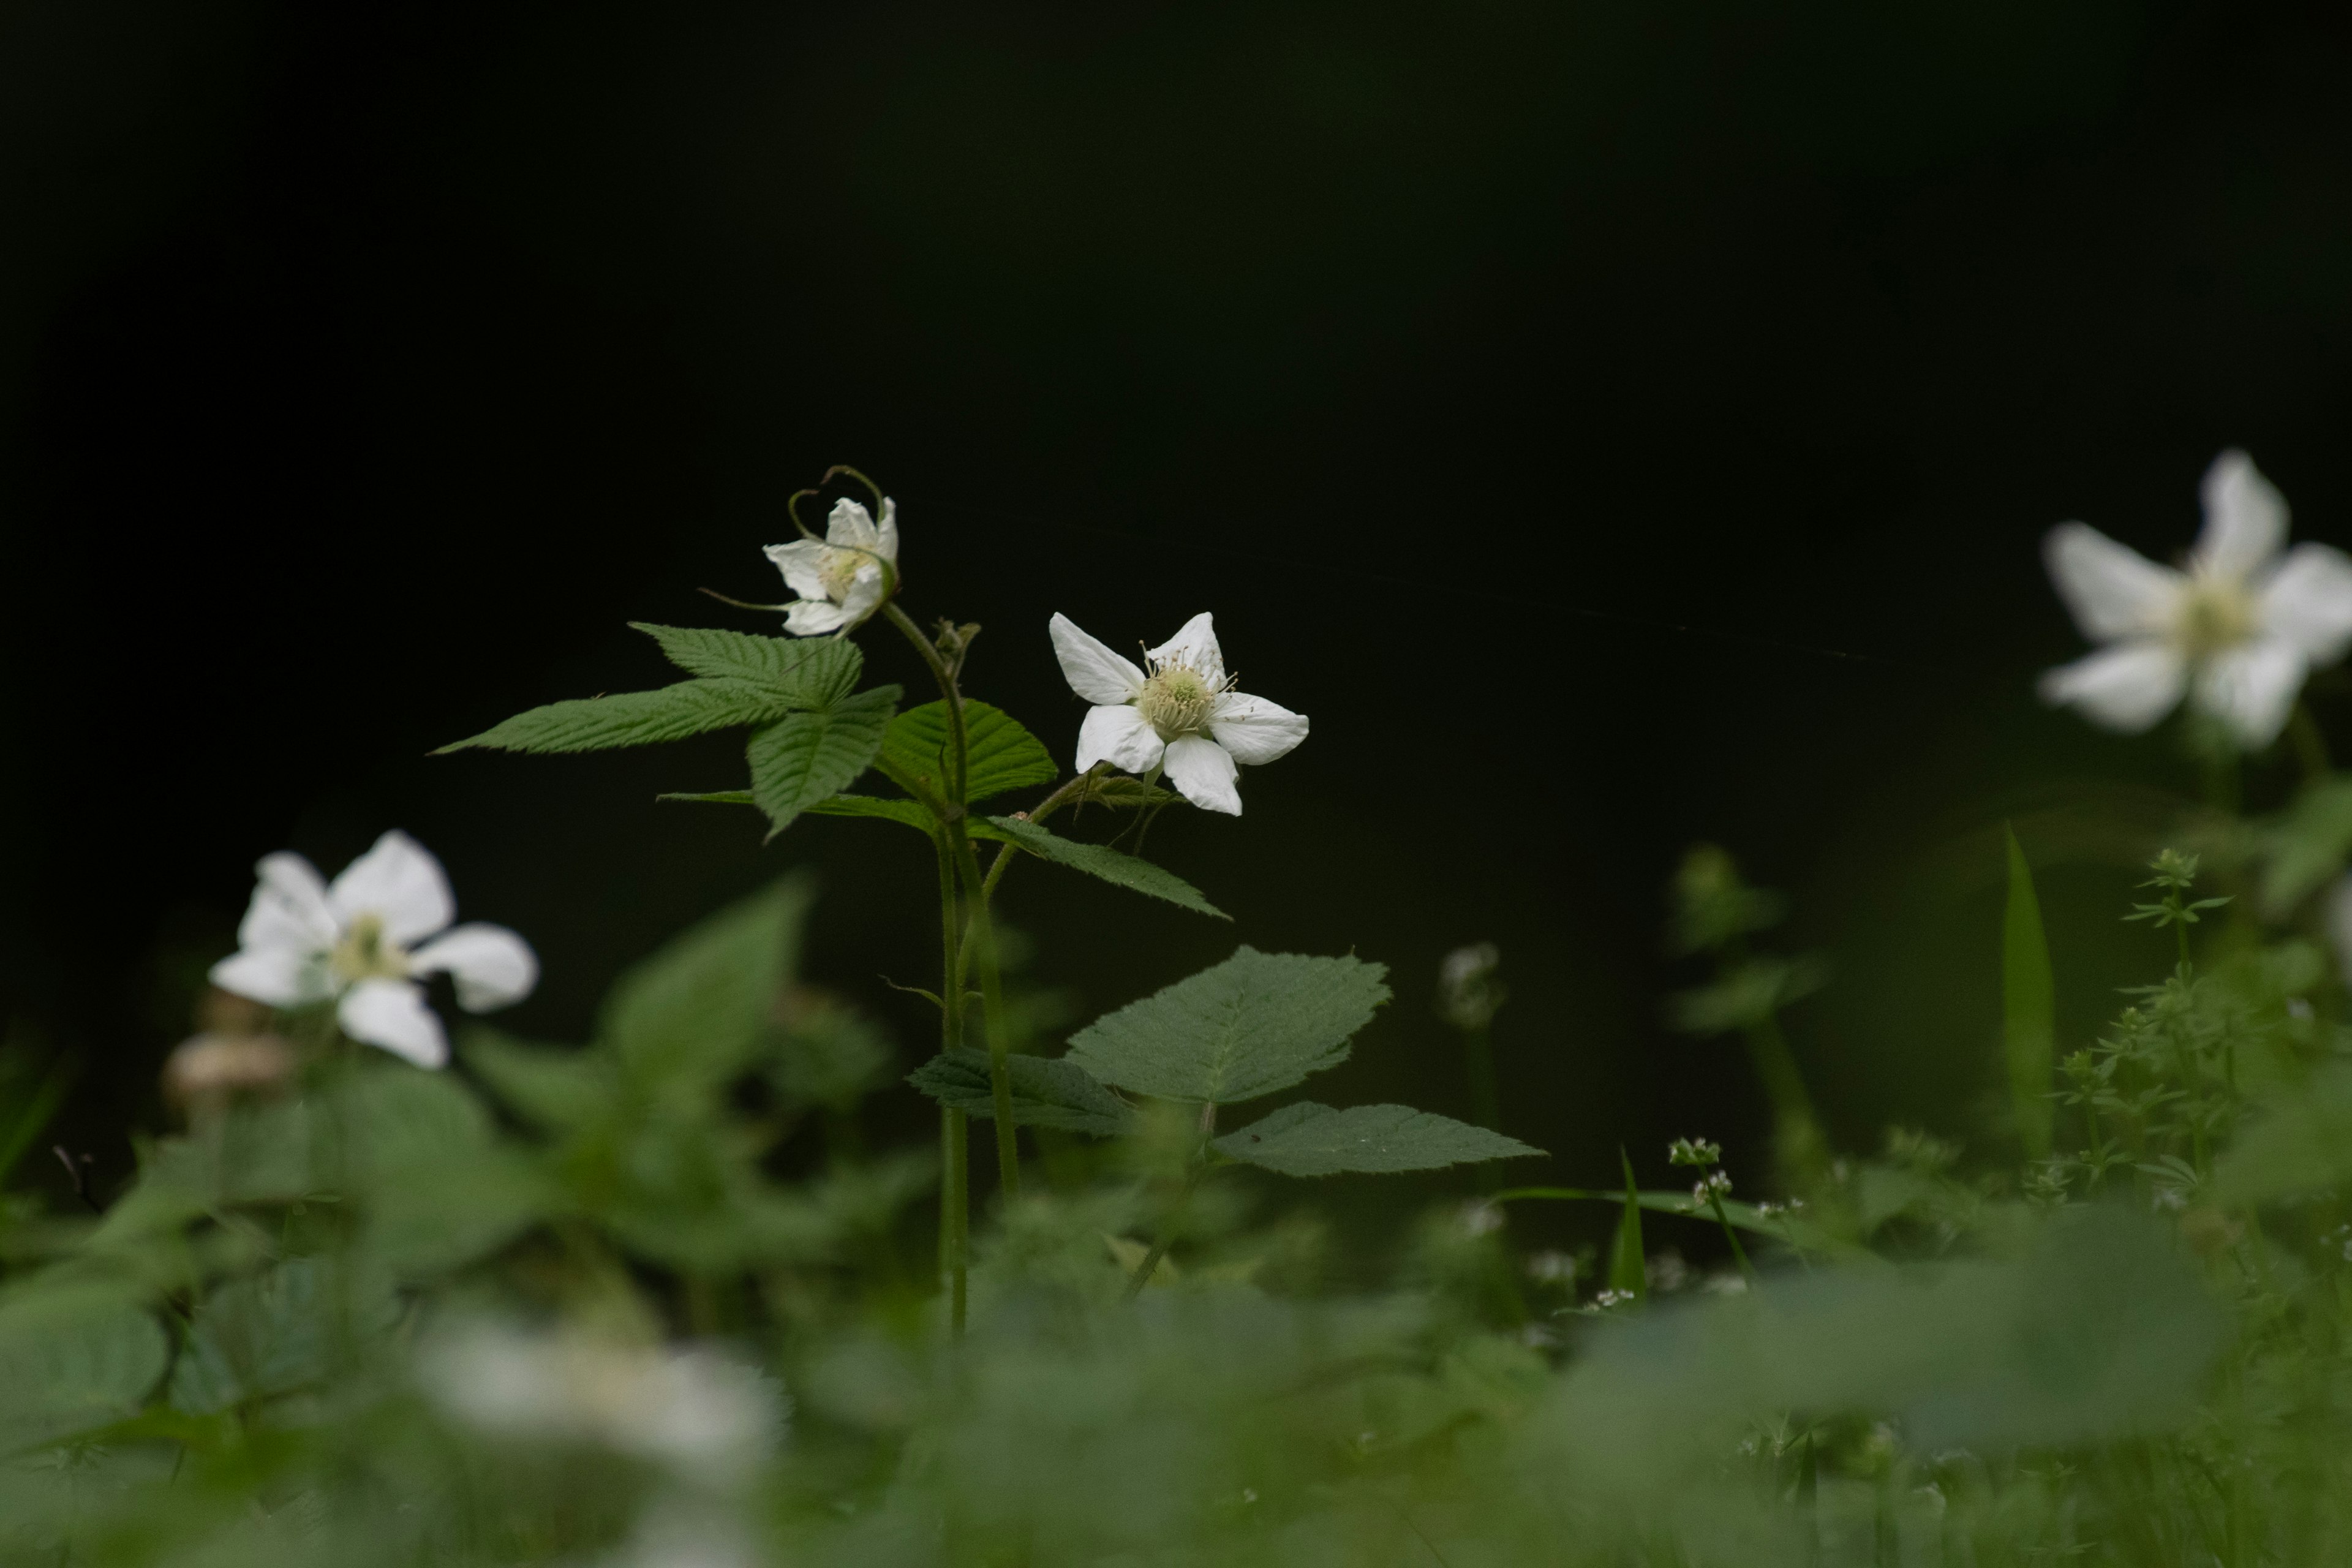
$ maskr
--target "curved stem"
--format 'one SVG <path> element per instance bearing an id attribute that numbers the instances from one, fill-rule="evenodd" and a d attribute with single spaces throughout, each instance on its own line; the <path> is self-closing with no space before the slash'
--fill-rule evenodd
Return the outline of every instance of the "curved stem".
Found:
<path id="1" fill-rule="evenodd" d="M 1107 764 L 1099 763 L 1065 783 L 1024 816 L 1033 824 L 1039 823 L 1073 799 Z M 1001 846 L 998 853 L 990 865 L 982 884 L 982 900 L 991 899 L 1016 853 L 1016 846 L 1007 843 Z"/>
<path id="2" fill-rule="evenodd" d="M 1130 1302 L 1137 1299 L 1150 1280 L 1172 1244 L 1175 1215 L 1190 1197 L 1208 1168 L 1209 1143 L 1215 1131 L 1217 1105 L 1213 1100 L 1202 1104 L 1199 1125 L 1198 1142 L 1178 1193 L 1158 1229 L 1159 1234 L 1129 1278 L 1122 1292 L 1121 1302 Z"/>

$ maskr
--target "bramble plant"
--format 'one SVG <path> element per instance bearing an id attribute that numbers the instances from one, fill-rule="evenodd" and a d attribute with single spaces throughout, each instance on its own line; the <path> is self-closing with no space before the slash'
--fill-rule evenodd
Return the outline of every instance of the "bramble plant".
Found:
<path id="1" fill-rule="evenodd" d="M 2116 729 L 2147 731 L 2177 708 L 2211 791 L 2147 851 L 2147 980 L 2094 1037 L 2061 1029 L 2053 951 L 2024 836 L 1993 824 L 1980 839 L 2007 891 L 1979 966 L 2001 1015 L 1980 1067 L 2004 1110 L 1976 1148 L 1898 1128 L 1874 1156 L 1839 1152 L 1804 1079 L 1802 1002 L 1832 979 L 1821 959 L 1771 945 L 1786 907 L 1713 845 L 1692 848 L 1671 881 L 1668 947 L 1709 973 L 1666 1005 L 1675 1029 L 1739 1039 L 1774 1130 L 1769 1152 L 1685 1136 L 1660 1149 L 1579 1152 L 1610 1185 L 1503 1184 L 1549 1156 L 1516 1140 L 1499 949 L 1465 946 L 1433 977 L 1474 1118 L 1295 1098 L 1349 1055 L 1391 994 L 1381 963 L 1250 947 L 1052 1042 L 996 917 L 1005 877 L 1032 859 L 1223 921 L 1203 892 L 1139 852 L 1152 816 L 1185 806 L 1241 818 L 1240 768 L 1273 763 L 1307 737 L 1307 719 L 1237 689 L 1205 613 L 1133 663 L 1055 615 L 1046 639 L 1087 711 L 1068 756 L 972 695 L 980 626 L 908 614 L 898 508 L 853 469 L 826 524 L 767 551 L 791 589 L 782 632 L 642 626 L 684 679 L 530 710 L 448 748 L 575 753 L 745 731 L 745 787 L 669 797 L 758 811 L 772 839 L 813 813 L 923 834 L 937 876 L 908 890 L 940 931 L 936 1046 L 907 1072 L 871 1018 L 799 972 L 814 887 L 788 873 L 614 977 L 586 1043 L 565 1047 L 442 1021 L 426 982 L 446 973 L 461 1012 L 488 1014 L 531 992 L 538 959 L 517 932 L 467 921 L 433 855 L 393 831 L 331 881 L 291 853 L 265 857 L 239 935 L 164 1079 L 185 1126 L 142 1144 L 137 1179 L 62 1213 L 17 1196 L 0 1208 L 0 1563 L 125 1564 L 1403 1563 L 2320 1563 L 2352 1553 L 2352 1046 L 2343 975 L 2352 964 L 2352 794 L 2299 693 L 2352 639 L 2352 561 L 2320 544 L 2284 549 L 2284 505 L 2241 453 L 2207 476 L 2207 527 L 2184 572 L 2150 563 L 2078 523 L 2053 533 L 2048 565 L 2096 653 L 2048 677 L 2043 695 Z M 1398 1227 L 1395 1258 L 1340 1258 L 1297 1182 L 1460 1166 L 1454 1197 Z M 0 1053 L 0 1176 L 18 1167 L 67 1089 L 63 1066 Z M 872 1150 L 860 1108 L 911 1090 L 938 1106 L 937 1147 Z M 1606 1246 L 1523 1249 L 1513 1217 L 1554 1204 L 1605 1205 Z M 861 634 L 885 626 L 911 645 L 938 696 L 866 685 Z M 2242 806 L 2276 775 L 2240 766 L 2283 743 L 2303 783 L 2265 813 Z M 971 1119 L 988 1123 L 993 1178 L 972 1179 Z"/>

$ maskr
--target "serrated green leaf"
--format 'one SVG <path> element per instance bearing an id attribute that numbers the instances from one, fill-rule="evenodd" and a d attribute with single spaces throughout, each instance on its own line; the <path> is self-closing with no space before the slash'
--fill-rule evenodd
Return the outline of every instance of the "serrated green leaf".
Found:
<path id="1" fill-rule="evenodd" d="M 339 1125 L 347 1132 L 345 1176 L 361 1203 L 364 1248 L 379 1266 L 403 1277 L 415 1278 L 446 1272 L 501 1248 L 551 1209 L 552 1188 L 518 1152 L 498 1143 L 488 1110 L 462 1080 L 453 1076 L 384 1066 L 356 1073 L 340 1095 Z"/>
<path id="2" fill-rule="evenodd" d="M 1045 747 L 1015 721 L 990 704 L 968 699 L 963 703 L 968 745 L 966 802 L 976 803 L 1014 789 L 1052 781 L 1060 771 Z M 947 793 L 945 761 L 949 748 L 949 718 L 944 701 L 933 701 L 908 710 L 891 721 L 879 761 L 885 772 L 915 794 L 908 781 L 921 781 L 943 795 Z"/>
<path id="3" fill-rule="evenodd" d="M 834 795 L 868 769 L 880 749 L 901 689 L 894 685 L 874 688 L 825 709 L 791 713 L 754 732 L 747 749 L 754 803 L 769 816 L 772 838 L 804 811 Z"/>
<path id="4" fill-rule="evenodd" d="M 1065 1059 L 1015 1054 L 1007 1058 L 1015 1122 L 1107 1137 L 1121 1135 L 1132 1129 L 1133 1112 L 1129 1106 L 1078 1067 Z M 942 1105 L 981 1118 L 992 1119 L 993 1108 L 989 1057 L 985 1051 L 965 1047 L 937 1055 L 908 1077 L 907 1082 Z"/>
<path id="5" fill-rule="evenodd" d="M 656 796 L 656 800 L 694 803 L 738 805 L 747 806 L 756 806 L 757 803 L 751 792 L 748 789 L 708 792 L 667 792 Z"/>
<path id="6" fill-rule="evenodd" d="M 841 701 L 854 689 L 863 668 L 863 654 L 856 643 L 835 638 L 796 639 L 758 636 L 712 628 L 683 628 L 632 622 L 631 626 L 656 638 L 666 656 L 675 664 L 699 677 L 742 679 L 772 690 L 796 708 L 823 708 Z"/>
<path id="7" fill-rule="evenodd" d="M 1061 837 L 1042 826 L 1013 816 L 995 816 L 986 819 L 1021 848 L 1042 858 L 1093 876 L 1098 879 L 1220 919 L 1230 919 L 1187 882 L 1155 864 L 1101 845 Z"/>
<path id="8" fill-rule="evenodd" d="M 766 723 L 786 711 L 791 704 L 776 691 L 746 680 L 702 679 L 650 690 L 556 702 L 526 711 L 478 734 L 437 749 L 436 755 L 476 747 L 536 753 L 575 752 L 661 743 L 718 730 Z"/>
<path id="9" fill-rule="evenodd" d="M 1371 1105 L 1338 1110 L 1314 1102 L 1301 1102 L 1276 1111 L 1251 1125 L 1214 1140 L 1213 1148 L 1229 1157 L 1292 1176 L 1311 1177 L 1347 1173 L 1394 1173 L 1540 1153 L 1544 1152 L 1484 1128 L 1400 1105 Z"/>
<path id="10" fill-rule="evenodd" d="M 173 1373 L 169 1392 L 173 1406 L 194 1415 L 215 1413 L 243 1403 L 311 1389 L 322 1384 L 330 1371 L 335 1311 L 345 1312 L 343 1331 L 362 1339 L 386 1332 L 398 1318 L 398 1303 L 383 1277 L 348 1269 L 338 1282 L 326 1262 L 308 1258 L 289 1260 L 259 1275 L 223 1286 L 202 1303 Z"/>
<path id="11" fill-rule="evenodd" d="M 134 1414 L 164 1373 L 169 1358 L 169 1342 L 153 1316 L 107 1286 L 80 1285 L 38 1290 L 0 1307 L 0 1452 L 12 1451 L 124 1419 Z"/>
<path id="12" fill-rule="evenodd" d="M 475 1026 L 460 1037 L 459 1052 L 467 1066 L 488 1085 L 496 1096 L 524 1120 L 543 1131 L 570 1133 L 605 1119 L 614 1109 L 619 1087 L 608 1058 L 580 1049 L 528 1045 L 485 1027 Z"/>
<path id="13" fill-rule="evenodd" d="M 1624 1184 L 1622 1205 L 1611 1246 L 1608 1272 L 1608 1289 L 1628 1293 L 1637 1300 L 1647 1297 L 1646 1265 L 1642 1231 L 1642 1205 L 1628 1159 L 1621 1148 Z"/>
<path id="14" fill-rule="evenodd" d="M 1102 1081 L 1142 1094 L 1178 1100 L 1232 1103 L 1278 1091 L 1347 1058 L 1349 1039 L 1389 997 L 1384 966 L 1348 957 L 1266 954 L 1244 945 L 1229 960 L 1099 1018 L 1073 1039 L 1067 1058 Z"/>
<path id="15" fill-rule="evenodd" d="M 2013 830 L 2005 827 L 2008 886 L 2002 933 L 2002 973 L 2005 1056 L 2014 1119 L 2028 1157 L 2041 1160 L 2050 1153 L 2054 1107 L 2051 1095 L 2054 1068 L 2054 986 L 2048 946 L 2031 870 Z"/>
<path id="16" fill-rule="evenodd" d="M 760 1052 L 770 1027 L 776 998 L 792 979 L 802 921 L 814 892 L 807 879 L 791 876 L 698 923 L 620 977 L 605 1002 L 597 1028 L 600 1039 L 615 1047 L 624 1068 L 642 1085 L 701 1089 L 745 1068 Z"/>

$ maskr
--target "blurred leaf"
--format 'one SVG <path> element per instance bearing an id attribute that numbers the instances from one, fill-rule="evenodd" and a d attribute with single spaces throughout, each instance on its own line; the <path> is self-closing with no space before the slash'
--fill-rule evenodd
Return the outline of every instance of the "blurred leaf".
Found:
<path id="1" fill-rule="evenodd" d="M 616 1048 L 626 1071 L 646 1085 L 677 1084 L 700 1089 L 748 1068 L 767 1039 L 772 1007 L 793 973 L 801 924 L 814 892 L 805 878 L 789 877 L 698 923 L 624 974 L 609 994 L 599 1019 L 598 1037 Z"/>
<path id="2" fill-rule="evenodd" d="M 1131 1279 L 1150 1254 L 1149 1245 L 1129 1238 L 1105 1232 L 1102 1237 L 1110 1258 L 1124 1279 Z M 1182 1277 L 1173 1258 L 1163 1253 L 1155 1263 L 1150 1277 L 1145 1281 L 1147 1288 L 1168 1288 L 1178 1284 Z"/>
<path id="3" fill-rule="evenodd" d="M 873 688 L 822 710 L 793 712 L 753 732 L 748 747 L 753 802 L 771 818 L 770 837 L 782 831 L 803 811 L 835 795 L 868 769 L 880 749 L 901 689 L 892 685 Z"/>
<path id="4" fill-rule="evenodd" d="M 2262 835 L 2268 853 L 2261 884 L 2261 900 L 2271 918 L 2283 918 L 2310 894 L 2342 872 L 2347 853 L 2352 853 L 2352 778 L 2337 776 L 2306 788 Z"/>
<path id="5" fill-rule="evenodd" d="M 1349 1040 L 1390 996 L 1383 965 L 1347 958 L 1262 953 L 1245 944 L 1226 961 L 1099 1018 L 1073 1038 L 1067 1058 L 1100 1080 L 1138 1093 L 1193 1101 L 1237 1102 L 1277 1091 L 1347 1059 Z"/>
<path id="6" fill-rule="evenodd" d="M 1060 837 L 1042 826 L 1013 816 L 997 816 L 987 819 L 1012 841 L 1024 850 L 1042 858 L 1215 918 L 1230 920 L 1185 880 L 1152 863 L 1104 846 Z"/>
<path id="7" fill-rule="evenodd" d="M 2051 1098 L 2054 1070 L 2054 984 L 2042 915 L 2029 866 L 2012 829 L 2004 826 L 2009 881 L 2002 929 L 2002 984 L 2006 1061 L 2014 1118 L 2028 1158 L 2042 1159 L 2050 1153 L 2054 1102 Z"/>
<path id="8" fill-rule="evenodd" d="M 1734 966 L 1712 984 L 1670 998 L 1667 1016 L 1674 1028 L 1704 1036 L 1754 1027 L 1775 1011 L 1819 990 L 1828 981 L 1827 963 L 1811 954 L 1790 960 L 1765 957 L 1750 959 Z"/>
<path id="9" fill-rule="evenodd" d="M 2352 1183 L 2352 1067 L 2338 1065 L 2315 1072 L 2303 1081 L 2284 1085 L 2263 1103 L 2262 1111 L 2215 1162 L 2211 1194 L 2216 1202 L 2234 1205 L 2260 1203 L 2295 1194 L 2322 1192 Z"/>
<path id="10" fill-rule="evenodd" d="M 1623 1169 L 1624 1189 L 1622 1210 L 1612 1241 L 1607 1276 L 1609 1289 L 1626 1292 L 1638 1300 L 1647 1296 L 1647 1273 L 1642 1231 L 1640 1194 L 1627 1157 L 1621 1148 L 1621 1163 Z"/>
<path id="11" fill-rule="evenodd" d="M 1040 1126 L 1104 1137 L 1122 1135 L 1133 1128 L 1133 1110 L 1079 1067 L 1066 1059 L 1015 1054 L 1007 1058 L 1015 1124 Z M 992 1121 L 993 1104 L 988 1052 L 965 1046 L 937 1055 L 908 1076 L 907 1082 L 947 1108 Z"/>
<path id="12" fill-rule="evenodd" d="M 1428 1169 L 1546 1152 L 1486 1129 L 1401 1105 L 1371 1105 L 1338 1110 L 1314 1102 L 1303 1102 L 1280 1109 L 1249 1126 L 1216 1139 L 1213 1146 L 1226 1156 L 1293 1176 L 1308 1177 L 1347 1173 L 1386 1173 Z"/>
<path id="13" fill-rule="evenodd" d="M 79 1070 L 74 1058 L 61 1051 L 51 1057 L 44 1068 L 34 1068 L 31 1051 L 13 1039 L 0 1050 L 0 1184 L 5 1180 L 58 1110 Z"/>
<path id="14" fill-rule="evenodd" d="M 792 704 L 772 689 L 737 679 L 702 679 L 650 690 L 556 702 L 526 711 L 478 734 L 437 749 L 436 755 L 475 747 L 541 753 L 584 752 L 667 742 L 717 730 L 765 723 L 785 712 Z"/>
<path id="15" fill-rule="evenodd" d="M 631 626 L 654 637 L 671 662 L 701 678 L 742 679 L 761 687 L 795 707 L 816 709 L 839 703 L 854 689 L 863 668 L 863 654 L 856 643 L 839 638 L 779 638 L 710 628 L 683 628 L 632 622 Z"/>
<path id="16" fill-rule="evenodd" d="M 1024 727 L 992 705 L 967 698 L 962 704 L 968 742 L 966 802 L 976 803 L 1016 788 L 1049 782 L 1060 772 L 1051 754 Z M 949 716 L 943 701 L 934 701 L 908 710 L 891 721 L 880 758 L 882 769 L 907 787 L 906 780 L 928 780 L 943 797 L 947 792 L 946 758 L 949 747 Z"/>
<path id="17" fill-rule="evenodd" d="M 446 1074 L 425 1073 L 387 1065 L 361 1071 L 342 1096 L 349 1162 L 364 1214 L 363 1242 L 376 1263 L 405 1278 L 452 1270 L 502 1247 L 554 1205 L 554 1193 L 520 1152 L 499 1146 L 488 1111 L 460 1081 Z"/>
<path id="18" fill-rule="evenodd" d="M 360 1343 L 388 1331 L 398 1317 L 398 1304 L 381 1277 L 320 1258 L 290 1259 L 261 1274 L 226 1285 L 202 1302 L 173 1372 L 169 1396 L 173 1407 L 192 1415 L 207 1415 L 249 1402 L 316 1388 L 323 1384 L 333 1362 L 332 1350 L 340 1334 Z"/>
<path id="19" fill-rule="evenodd" d="M 885 1085 L 891 1074 L 895 1051 L 875 1023 L 854 1008 L 802 990 L 790 994 L 785 1023 L 773 1053 L 769 1077 L 778 1092 L 791 1100 L 846 1111 L 866 1094 Z"/>
<path id="20" fill-rule="evenodd" d="M 510 1109 L 541 1131 L 559 1133 L 574 1131 L 611 1115 L 620 1088 L 610 1059 L 602 1054 L 576 1048 L 527 1045 L 478 1025 L 461 1036 L 459 1049 L 466 1065 Z"/>
<path id="21" fill-rule="evenodd" d="M 1808 1252 L 1839 1253 L 1858 1258 L 1872 1257 L 1864 1249 L 1843 1241 L 1801 1215 L 1792 1215 L 1784 1210 L 1767 1212 L 1758 1205 L 1727 1198 L 1722 1201 L 1726 1216 L 1734 1226 Z M 1626 1194 L 1617 1189 L 1591 1189 L 1545 1186 L 1505 1189 L 1489 1194 L 1492 1202 L 1533 1200 L 1592 1202 L 1622 1206 Z M 1711 1207 L 1698 1204 L 1689 1191 L 1641 1190 L 1634 1194 L 1640 1208 L 1645 1211 L 1680 1216 L 1710 1226 L 1718 1224 Z"/>
<path id="22" fill-rule="evenodd" d="M 166 1371 L 170 1356 L 168 1339 L 151 1313 L 113 1288 L 89 1284 L 36 1286 L 0 1306 L 0 1454 L 125 1419 L 135 1413 Z"/>

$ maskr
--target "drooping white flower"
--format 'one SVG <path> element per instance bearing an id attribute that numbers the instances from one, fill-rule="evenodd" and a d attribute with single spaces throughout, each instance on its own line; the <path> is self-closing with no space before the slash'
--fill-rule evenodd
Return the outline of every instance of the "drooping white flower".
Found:
<path id="1" fill-rule="evenodd" d="M 267 856 L 257 865 L 258 882 L 239 930 L 240 951 L 214 966 L 210 980 L 223 990 L 283 1008 L 335 999 L 340 1026 L 352 1038 L 385 1048 L 424 1068 L 440 1068 L 449 1054 L 444 1027 L 426 1003 L 420 978 L 444 970 L 453 975 L 460 1005 L 477 1014 L 507 1005 L 528 995 L 538 979 L 538 961 L 524 939 L 502 926 L 476 922 L 452 927 L 454 900 L 438 860 L 404 832 L 389 831 L 328 885 L 306 858 L 288 851 Z"/>
<path id="2" fill-rule="evenodd" d="M 580 1335 L 536 1334 L 487 1321 L 447 1331 L 426 1346 L 418 1366 L 427 1392 L 459 1419 L 481 1430 L 515 1436 L 592 1444 L 661 1465 L 681 1479 L 725 1486 L 741 1479 L 772 1452 L 791 1405 L 760 1373 L 709 1350 L 615 1344 Z"/>
<path id="3" fill-rule="evenodd" d="M 2080 521 L 2063 523 L 2048 535 L 2044 554 L 2054 584 L 2085 636 L 2107 646 L 2044 676 L 2040 688 L 2045 701 L 2077 707 L 2105 727 L 2133 733 L 2147 730 L 2175 709 L 2185 695 L 2250 749 L 2276 738 L 2310 669 L 2337 660 L 2352 644 L 2352 558 L 2326 545 L 2306 542 L 2286 551 L 2287 505 L 2243 453 L 2231 449 L 2210 465 L 2200 488 L 2207 520 L 2184 570 L 2154 563 Z"/>
<path id="4" fill-rule="evenodd" d="M 786 606 L 786 631 L 796 636 L 823 635 L 859 625 L 880 606 L 886 587 L 885 572 L 876 555 L 895 566 L 899 544 L 894 500 L 885 498 L 878 525 L 863 504 L 846 498 L 836 501 L 829 515 L 826 542 L 804 539 L 767 547 L 765 552 L 800 599 Z"/>
<path id="5" fill-rule="evenodd" d="M 1235 784 L 1237 764 L 1258 765 L 1279 759 L 1307 737 L 1309 721 L 1263 699 L 1234 691 L 1213 627 L 1213 616 L 1205 612 L 1190 619 L 1173 638 L 1145 654 L 1148 674 L 1056 613 L 1051 620 L 1051 636 L 1066 679 L 1079 696 L 1097 705 L 1082 723 L 1076 766 L 1082 773 L 1100 761 L 1139 775 L 1162 767 L 1178 792 L 1199 807 L 1236 816 L 1243 810 Z"/>

